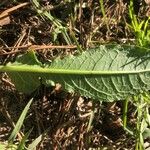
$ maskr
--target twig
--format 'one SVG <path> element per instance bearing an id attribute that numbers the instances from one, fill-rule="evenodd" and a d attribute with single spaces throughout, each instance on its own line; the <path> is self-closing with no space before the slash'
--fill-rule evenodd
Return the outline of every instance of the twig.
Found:
<path id="1" fill-rule="evenodd" d="M 10 13 L 16 10 L 29 4 L 29 2 L 24 2 L 26 3 L 23 3 L 8 9 L 4 11 L 0 14 L 0 19 L 1 19 L 9 15 L 9 13 Z"/>
<path id="2" fill-rule="evenodd" d="M 15 87 L 15 85 L 6 79 L 4 78 L 0 79 L 4 82 L 6 83 L 4 84 L 11 86 L 11 87 Z"/>
<path id="3" fill-rule="evenodd" d="M 7 49 L 28 49 L 26 51 L 32 50 L 37 51 L 35 50 L 49 49 L 55 49 L 53 48 L 57 49 L 55 48 L 60 49 L 67 49 L 65 48 L 72 49 L 77 48 L 77 46 L 73 45 L 65 45 L 61 46 L 51 45 L 34 45 L 30 46 L 32 45 L 29 45 L 25 46 L 20 46 L 14 47 L 10 47 L 2 48 L 6 50 Z M 1 53 L 0 56 L 5 55 L 13 54 L 16 53 L 23 52 L 23 50 L 15 50 L 17 51 L 12 51 L 4 53 Z"/>

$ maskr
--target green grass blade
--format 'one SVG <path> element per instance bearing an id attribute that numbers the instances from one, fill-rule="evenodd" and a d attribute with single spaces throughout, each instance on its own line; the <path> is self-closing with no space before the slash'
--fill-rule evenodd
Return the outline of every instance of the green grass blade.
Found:
<path id="1" fill-rule="evenodd" d="M 21 114 L 21 115 L 18 120 L 16 125 L 11 134 L 8 140 L 9 142 L 10 143 L 14 141 L 17 135 L 17 134 L 20 130 L 23 124 L 23 122 L 28 111 L 31 104 L 33 100 L 34 99 L 31 99 L 26 106 Z"/>
<path id="2" fill-rule="evenodd" d="M 17 150 L 24 150 L 25 148 L 25 144 L 32 130 L 32 129 L 28 131 L 24 136 L 20 142 L 17 148 Z"/>
<path id="3" fill-rule="evenodd" d="M 67 26 L 66 28 L 62 23 L 62 21 L 52 16 L 51 13 L 45 10 L 43 11 L 38 1 L 36 0 L 31 1 L 33 2 L 33 5 L 35 5 L 37 13 L 43 18 L 41 19 L 47 18 L 55 27 L 56 28 L 60 31 L 61 34 L 62 32 L 63 37 L 68 45 L 72 44 L 71 40 L 67 32 L 68 28 L 67 30 Z"/>
<path id="4" fill-rule="evenodd" d="M 39 2 L 36 0 L 32 0 L 32 1 L 37 8 L 40 6 Z"/>
<path id="5" fill-rule="evenodd" d="M 44 136 L 46 136 L 47 133 L 49 129 L 48 127 L 44 132 L 45 133 L 43 133 L 36 138 L 28 147 L 29 150 L 36 150 L 36 146 L 41 142 Z"/>
<path id="6" fill-rule="evenodd" d="M 77 40 L 73 31 L 71 31 L 71 35 L 73 40 L 77 46 L 77 48 L 80 54 L 81 53 L 83 52 L 83 50 L 79 44 Z"/>
<path id="7" fill-rule="evenodd" d="M 33 150 L 37 148 L 36 147 L 42 140 L 43 134 L 42 134 L 34 140 L 28 147 L 29 150 Z"/>

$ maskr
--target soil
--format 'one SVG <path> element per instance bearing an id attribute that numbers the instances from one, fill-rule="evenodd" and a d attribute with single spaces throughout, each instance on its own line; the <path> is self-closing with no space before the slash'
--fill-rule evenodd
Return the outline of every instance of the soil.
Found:
<path id="1" fill-rule="evenodd" d="M 88 149 L 93 150 L 99 149 L 116 150 L 131 150 L 135 149 L 135 139 L 127 132 L 123 128 L 122 122 L 123 106 L 123 100 L 112 103 L 102 103 L 99 100 L 95 101 L 82 97 L 75 93 L 69 93 L 65 92 L 57 85 L 54 87 L 46 87 L 42 85 L 33 93 L 30 95 L 26 95 L 17 91 L 6 73 L 1 73 L 0 78 L 0 142 L 6 142 L 10 134 L 22 111 L 30 99 L 33 98 L 33 102 L 26 118 L 23 126 L 16 139 L 16 143 L 22 138 L 25 133 L 32 129 L 32 131 L 28 139 L 27 144 L 28 144 L 46 131 L 40 144 L 38 145 L 37 150 L 55 150 L 59 149 L 68 150 L 84 150 Z M 40 10 L 47 11 L 51 13 L 55 18 L 59 19 L 64 27 L 66 27 L 67 31 L 73 42 L 69 45 L 75 45 L 76 44 L 71 35 L 71 31 L 74 32 L 77 40 L 82 47 L 84 49 L 105 43 L 135 43 L 134 34 L 128 25 L 131 21 L 128 14 L 128 10 L 129 0 L 107 0 L 104 2 L 105 12 L 105 18 L 102 14 L 98 0 L 80 0 L 82 1 L 75 0 L 70 2 L 61 0 L 44 0 L 40 2 Z M 38 46 L 53 45 L 68 45 L 61 33 L 56 34 L 54 23 L 47 18 L 42 16 L 38 11 L 34 4 L 29 1 L 20 0 L 14 1 L 3 0 L 0 4 L 0 64 L 4 64 L 15 61 L 17 56 L 25 53 L 30 46 L 34 45 Z M 64 57 L 67 55 L 74 54 L 75 50 L 68 47 L 64 48 L 42 48 L 37 50 L 36 54 L 41 61 L 44 62 L 52 60 L 59 56 Z M 148 7 L 143 0 L 134 2 L 135 12 L 139 18 L 146 18 Z M 130 102 L 128 113 L 128 126 L 135 128 L 135 117 L 134 115 L 135 109 L 134 105 Z M 94 113 L 94 116 L 92 122 L 89 121 Z M 15 8 L 18 4 L 21 8 Z"/>

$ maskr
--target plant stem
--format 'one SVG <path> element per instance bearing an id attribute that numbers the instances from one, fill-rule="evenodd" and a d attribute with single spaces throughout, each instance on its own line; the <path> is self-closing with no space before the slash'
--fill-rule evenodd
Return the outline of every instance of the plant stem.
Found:
<path id="1" fill-rule="evenodd" d="M 124 100 L 124 105 L 123 110 L 124 108 L 123 113 L 123 127 L 126 128 L 127 126 L 127 115 L 128 107 L 129 99 L 127 97 L 125 101 Z"/>

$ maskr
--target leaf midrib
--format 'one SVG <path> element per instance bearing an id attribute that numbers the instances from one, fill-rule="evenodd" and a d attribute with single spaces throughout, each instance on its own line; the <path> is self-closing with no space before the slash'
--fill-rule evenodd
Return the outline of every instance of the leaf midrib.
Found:
<path id="1" fill-rule="evenodd" d="M 38 73 L 42 73 L 59 74 L 63 74 L 80 75 L 116 75 L 123 74 L 121 75 L 126 74 L 138 74 L 143 73 L 150 72 L 150 69 L 141 70 L 127 71 L 103 71 L 105 70 L 97 71 L 93 71 L 89 70 L 91 71 L 85 70 L 71 70 L 65 69 L 49 68 L 43 68 L 38 66 L 34 67 L 36 66 L 31 67 L 33 66 L 27 66 L 21 65 L 23 66 L 0 66 L 0 72 L 25 72 Z"/>

